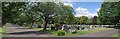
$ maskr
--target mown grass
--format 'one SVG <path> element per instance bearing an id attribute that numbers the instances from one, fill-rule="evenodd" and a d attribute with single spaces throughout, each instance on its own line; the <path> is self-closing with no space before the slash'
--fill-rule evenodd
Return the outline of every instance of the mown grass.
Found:
<path id="1" fill-rule="evenodd" d="M 96 28 L 92 30 L 77 30 L 77 33 L 73 34 L 70 32 L 65 32 L 67 33 L 63 36 L 79 36 L 83 34 L 87 34 L 99 32 L 104 31 L 106 31 L 114 28 Z M 57 31 L 53 30 L 52 30 L 49 28 L 46 29 L 48 30 L 43 30 L 43 28 L 32 27 L 34 28 L 31 29 L 37 30 L 41 32 L 49 33 L 50 34 L 54 36 L 57 36 Z M 26 28 L 29 28 L 27 25 Z"/>
<path id="2" fill-rule="evenodd" d="M 116 34 L 111 37 L 118 37 L 116 38 L 120 39 L 120 33 L 118 34 Z"/>
<path id="3" fill-rule="evenodd" d="M 113 28 L 96 28 L 92 30 L 77 30 L 77 33 L 73 34 L 70 32 L 65 32 L 67 33 L 63 36 L 79 36 L 83 34 L 96 33 L 97 32 L 106 31 L 111 29 Z M 39 30 L 41 32 L 45 32 L 49 33 L 54 36 L 57 36 L 57 31 L 53 30 L 50 30 L 50 28 L 47 28 L 47 30 L 42 30 L 42 28 L 32 28 L 35 30 Z"/>
<path id="4" fill-rule="evenodd" d="M 94 28 L 96 29 L 85 31 L 88 33 L 93 33 L 98 32 L 105 31 L 113 29 L 114 28 Z"/>
<path id="5" fill-rule="evenodd" d="M 116 37 L 120 39 L 120 33 L 119 34 L 115 34 L 111 37 Z"/>
<path id="6" fill-rule="evenodd" d="M 116 34 L 111 37 L 118 37 L 118 34 Z"/>
<path id="7" fill-rule="evenodd" d="M 0 27 L 0 36 L 1 38 L 4 34 L 5 32 L 6 34 L 6 29 L 4 25 L 1 29 Z"/>
<path id="8" fill-rule="evenodd" d="M 77 30 L 77 33 L 75 34 L 71 34 L 70 32 L 66 33 L 65 37 L 66 36 L 79 36 L 83 34 L 87 34 L 94 33 L 98 32 L 105 31 L 112 29 L 113 28 L 96 28 L 92 30 Z"/>

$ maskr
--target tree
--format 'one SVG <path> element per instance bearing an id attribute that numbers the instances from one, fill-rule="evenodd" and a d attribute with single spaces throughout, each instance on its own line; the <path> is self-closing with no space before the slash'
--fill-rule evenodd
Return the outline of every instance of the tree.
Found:
<path id="1" fill-rule="evenodd" d="M 94 16 L 92 22 L 93 25 L 97 24 L 97 16 Z"/>
<path id="2" fill-rule="evenodd" d="M 43 21 L 44 25 L 43 30 L 46 30 L 47 24 L 51 21 L 56 21 L 53 23 L 57 23 L 55 22 L 59 23 L 64 22 L 65 23 L 69 23 L 67 24 L 71 23 L 74 16 L 73 13 L 73 8 L 69 6 L 64 6 L 63 3 L 58 2 L 60 3 L 50 2 L 5 2 L 5 4 L 4 2 L 2 6 L 3 12 L 3 17 L 2 15 L 3 21 L 4 23 L 2 24 L 4 24 L 8 22 L 9 23 L 18 24 L 22 26 L 24 25 L 31 26 L 32 29 L 32 25 L 33 27 L 35 23 L 41 22 L 42 23 Z"/>
<path id="3" fill-rule="evenodd" d="M 101 7 L 100 11 L 98 13 L 98 17 L 102 23 L 103 24 L 117 24 L 119 22 L 120 18 L 120 10 L 119 12 L 120 8 L 120 2 L 104 2 Z"/>
<path id="4" fill-rule="evenodd" d="M 80 22 L 81 24 L 85 24 L 86 20 L 87 22 L 88 17 L 86 16 L 81 16 L 80 18 Z"/>
<path id="5" fill-rule="evenodd" d="M 39 13 L 40 16 L 44 22 L 44 26 L 43 30 L 46 30 L 47 24 L 50 20 L 51 19 L 55 19 L 55 17 L 57 17 L 61 15 L 60 11 L 61 12 L 62 12 L 61 9 L 62 8 L 60 3 L 48 2 L 43 3 L 45 2 L 39 2 L 35 4 L 38 5 L 34 7 L 34 10 Z"/>
<path id="6" fill-rule="evenodd" d="M 79 17 L 74 17 L 74 24 L 80 24 L 79 19 L 80 21 Z"/>
<path id="7" fill-rule="evenodd" d="M 88 18 L 86 22 L 86 24 L 92 24 L 93 18 Z"/>
<path id="8" fill-rule="evenodd" d="M 65 23 L 65 24 L 72 24 L 74 19 L 74 11 L 73 8 L 71 6 L 66 6 L 66 5 L 64 5 L 62 6 L 63 11 L 62 12 L 61 16 L 55 18 L 60 18 L 60 20 L 59 21 L 63 22 L 63 23 Z M 58 20 L 58 19 L 57 20 Z"/>
<path id="9" fill-rule="evenodd" d="M 15 18 L 17 18 L 20 13 L 19 12 L 20 10 L 18 9 L 22 8 L 20 7 L 26 3 L 24 2 L 2 2 L 2 8 L 3 12 L 2 15 L 2 26 L 6 24 L 7 23 L 13 23 Z"/>
<path id="10" fill-rule="evenodd" d="M 19 25 L 23 26 L 24 25 L 31 26 L 32 29 L 33 24 L 36 22 L 41 21 L 41 19 L 38 13 L 37 13 L 32 10 L 35 5 L 33 2 L 4 2 L 2 3 L 3 15 L 2 13 L 3 17 L 2 15 L 3 20 L 3 24 L 2 25 L 6 24 L 7 23 L 19 24 Z"/>
<path id="11" fill-rule="evenodd" d="M 34 2 L 28 2 L 30 3 L 26 4 L 26 6 L 24 10 L 22 11 L 25 12 L 25 17 L 27 17 L 28 21 L 26 21 L 31 27 L 29 28 L 32 28 L 33 27 L 35 23 L 41 22 L 42 20 L 39 14 L 39 12 L 36 12 L 34 8 L 36 6 Z"/>

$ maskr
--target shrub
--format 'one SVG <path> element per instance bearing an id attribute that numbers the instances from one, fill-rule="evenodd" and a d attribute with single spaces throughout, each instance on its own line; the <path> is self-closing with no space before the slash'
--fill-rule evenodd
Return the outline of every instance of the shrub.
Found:
<path id="1" fill-rule="evenodd" d="M 66 32 L 62 30 L 58 30 L 57 33 L 58 36 L 62 36 L 65 35 Z"/>

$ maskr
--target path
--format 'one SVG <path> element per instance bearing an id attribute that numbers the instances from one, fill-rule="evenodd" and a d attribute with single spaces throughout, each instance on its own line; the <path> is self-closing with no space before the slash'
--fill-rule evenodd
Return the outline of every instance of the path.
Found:
<path id="1" fill-rule="evenodd" d="M 23 27 L 21 27 L 17 25 L 8 24 L 6 25 L 7 33 L 4 37 L 54 37 L 48 33 L 38 31 L 31 29 Z M 111 30 L 105 31 L 94 33 L 81 35 L 79 36 L 70 36 L 73 37 L 110 37 L 115 34 L 118 33 L 118 29 L 113 29 Z"/>
<path id="2" fill-rule="evenodd" d="M 6 29 L 7 29 L 6 33 L 4 37 L 38 37 L 42 36 L 40 37 L 44 36 L 42 37 L 48 36 L 46 37 L 52 36 L 48 33 L 42 32 L 34 30 L 29 28 L 21 27 L 17 25 L 13 25 L 8 23 L 6 25 Z"/>

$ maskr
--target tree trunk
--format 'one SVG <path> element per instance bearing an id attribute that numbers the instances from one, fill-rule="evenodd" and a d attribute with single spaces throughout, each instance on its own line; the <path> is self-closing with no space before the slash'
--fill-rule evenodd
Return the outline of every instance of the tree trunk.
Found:
<path id="1" fill-rule="evenodd" d="M 45 21 L 44 25 L 43 30 L 46 30 L 47 25 L 47 21 Z"/>
<path id="2" fill-rule="evenodd" d="M 33 26 L 33 21 L 30 26 L 31 29 Z"/>
<path id="3" fill-rule="evenodd" d="M 30 28 L 34 27 L 33 26 L 33 23 L 32 22 Z"/>
<path id="4" fill-rule="evenodd" d="M 32 20 L 31 23 L 31 27 L 29 28 L 33 28 L 34 24 L 35 21 L 33 16 L 32 15 L 31 13 L 32 18 L 30 19 Z"/>
<path id="5" fill-rule="evenodd" d="M 7 22 L 0 22 L 0 26 L 3 27 L 6 23 Z"/>

